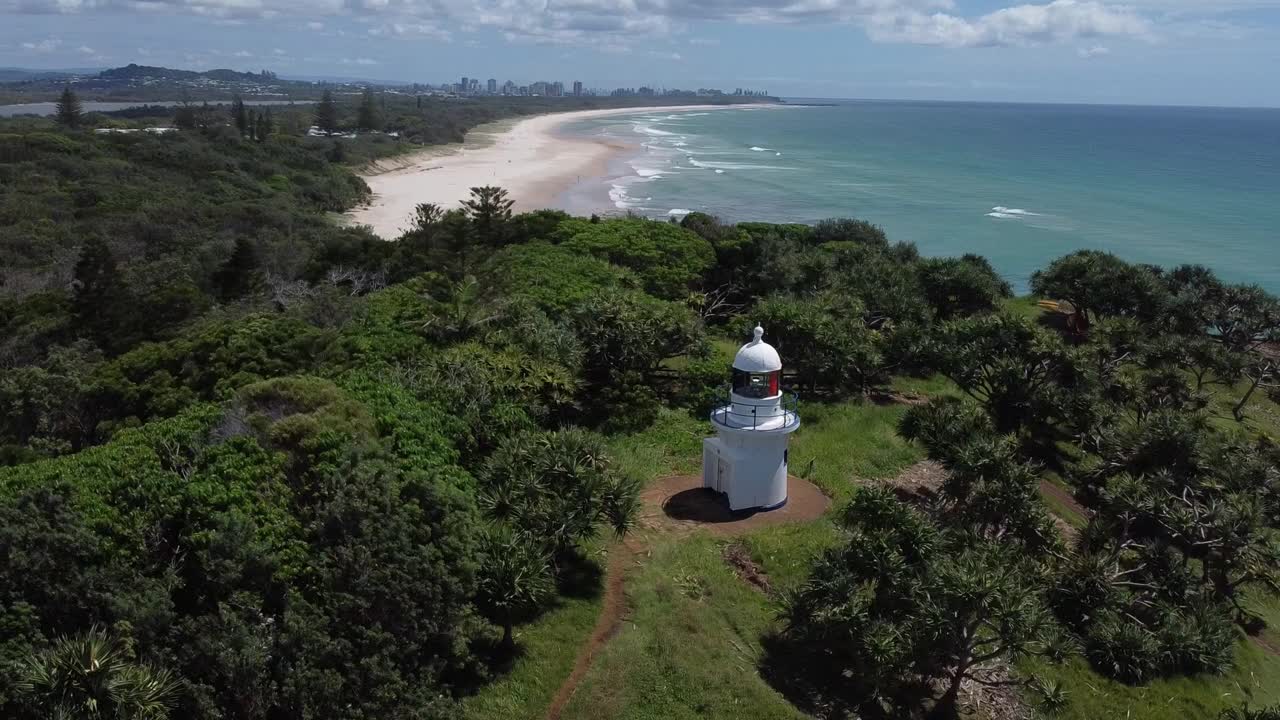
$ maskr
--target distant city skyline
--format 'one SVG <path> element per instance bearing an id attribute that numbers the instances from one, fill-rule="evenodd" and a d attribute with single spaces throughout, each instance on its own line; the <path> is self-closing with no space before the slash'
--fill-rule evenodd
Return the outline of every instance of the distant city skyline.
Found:
<path id="1" fill-rule="evenodd" d="M 621 0 L 594 0 L 562 6 L 524 0 L 452 0 L 338 3 L 309 0 L 199 0 L 182 4 L 76 0 L 0 0 L 0 65 L 31 68 L 104 67 L 136 63 L 198 69 L 276 70 L 283 76 L 349 77 L 384 82 L 443 82 L 443 68 L 491 68 L 479 81 L 485 92 L 492 77 L 502 93 L 504 68 L 520 68 L 520 75 L 581 81 L 584 87 L 767 87 L 780 96 L 1151 104 L 1280 106 L 1280 84 L 1272 77 L 1280 62 L 1280 0 L 1055 0 L 1021 3 L 1017 0 L 747 0 L 638 3 Z"/>
<path id="2" fill-rule="evenodd" d="M 643 85 L 639 87 L 588 87 L 580 80 L 573 80 L 571 85 L 567 87 L 562 80 L 537 80 L 524 84 L 508 79 L 500 83 L 497 78 L 490 78 L 482 82 L 480 78 L 463 75 L 459 81 L 438 83 L 424 82 L 413 82 L 412 86 L 433 92 L 467 95 L 545 96 L 550 97 L 596 95 L 637 95 L 641 96 L 665 94 L 668 90 L 687 91 L 702 95 L 764 96 L 770 94 L 765 90 L 738 87 L 733 89 L 651 86 Z"/>

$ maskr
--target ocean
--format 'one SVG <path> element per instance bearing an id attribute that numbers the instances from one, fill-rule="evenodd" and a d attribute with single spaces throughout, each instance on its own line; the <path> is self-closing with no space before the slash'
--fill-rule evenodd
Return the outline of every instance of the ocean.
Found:
<path id="1" fill-rule="evenodd" d="M 602 186 L 573 190 L 570 207 L 586 202 L 652 217 L 678 217 L 689 211 L 707 212 L 728 221 L 814 222 L 830 217 L 858 217 L 883 226 L 892 241 L 913 241 L 926 256 L 984 254 L 1019 293 L 1027 290 L 1030 274 L 1057 257 L 1082 247 L 1109 250 L 1131 261 L 1163 265 L 1204 264 L 1229 281 L 1255 283 L 1280 295 L 1280 110 L 876 101 L 812 101 L 831 104 L 635 114 L 582 121 L 565 127 L 567 133 L 624 141 L 638 150 L 614 162 Z"/>

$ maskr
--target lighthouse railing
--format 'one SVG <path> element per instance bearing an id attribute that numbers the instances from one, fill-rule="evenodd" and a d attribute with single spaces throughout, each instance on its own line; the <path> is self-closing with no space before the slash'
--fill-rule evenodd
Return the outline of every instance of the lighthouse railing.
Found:
<path id="1" fill-rule="evenodd" d="M 798 420 L 798 394 L 787 389 L 782 389 L 779 407 L 781 413 L 759 414 L 760 407 L 752 405 L 750 412 L 737 412 L 732 397 L 732 389 L 727 387 L 724 391 L 724 399 L 712 410 L 711 417 L 713 422 L 734 429 L 759 429 L 762 424 L 773 425 L 778 419 L 783 421 L 775 427 L 780 428 L 790 427 Z"/>

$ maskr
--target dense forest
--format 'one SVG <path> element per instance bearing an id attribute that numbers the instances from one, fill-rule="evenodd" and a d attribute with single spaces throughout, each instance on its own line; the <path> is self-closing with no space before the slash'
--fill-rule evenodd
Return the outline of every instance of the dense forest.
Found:
<path id="1" fill-rule="evenodd" d="M 929 258 L 863 220 L 829 220 L 813 226 L 723 222 L 696 212 L 677 224 L 634 218 L 575 218 L 554 210 L 515 215 L 502 189 L 477 187 L 462 209 L 420 205 L 414 227 L 393 243 L 329 219 L 369 194 L 344 164 L 346 139 L 249 132 L 234 114 L 169 134 L 99 134 L 30 119 L 0 124 L 0 715 L 17 718 L 448 718 L 522 652 L 515 628 L 537 617 L 582 579 L 587 543 L 633 530 L 645 482 L 611 460 L 608 439 L 641 430 L 671 409 L 703 418 L 728 377 L 722 345 L 759 321 L 787 360 L 788 381 L 810 402 L 872 402 L 896 376 L 943 377 L 955 391 L 911 407 L 898 430 L 948 471 L 936 494 L 901 497 L 879 487 L 859 487 L 832 515 L 837 537 L 783 602 L 761 671 L 794 704 L 822 717 L 952 717 L 965 682 L 984 682 L 992 662 L 1082 655 L 1096 673 L 1130 684 L 1227 672 L 1244 637 L 1266 624 L 1257 604 L 1280 591 L 1280 448 L 1246 416 L 1277 384 L 1280 302 L 1259 288 L 1222 282 L 1206 267 L 1157 268 L 1086 250 L 1053 261 L 1033 277 L 1032 290 L 1065 310 L 1033 317 L 1010 310 L 1010 287 L 982 257 Z M 1083 528 L 1064 533 L 1039 492 L 1046 474 L 1061 477 L 1088 515 Z M 1048 712 L 1071 701 L 1053 683 L 1019 671 L 1016 677 Z"/>

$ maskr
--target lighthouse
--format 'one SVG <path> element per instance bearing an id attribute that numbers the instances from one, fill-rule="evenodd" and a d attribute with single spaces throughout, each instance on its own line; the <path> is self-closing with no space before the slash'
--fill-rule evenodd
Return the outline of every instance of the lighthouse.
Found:
<path id="1" fill-rule="evenodd" d="M 757 325 L 752 340 L 739 349 L 732 364 L 732 383 L 728 402 L 712 411 L 709 417 L 718 436 L 705 439 L 703 445 L 703 486 L 725 495 L 732 511 L 776 509 L 786 504 L 788 493 L 788 436 L 800 426 L 794 396 L 784 394 L 781 387 L 782 362 L 777 350 L 763 340 L 764 329 Z"/>

